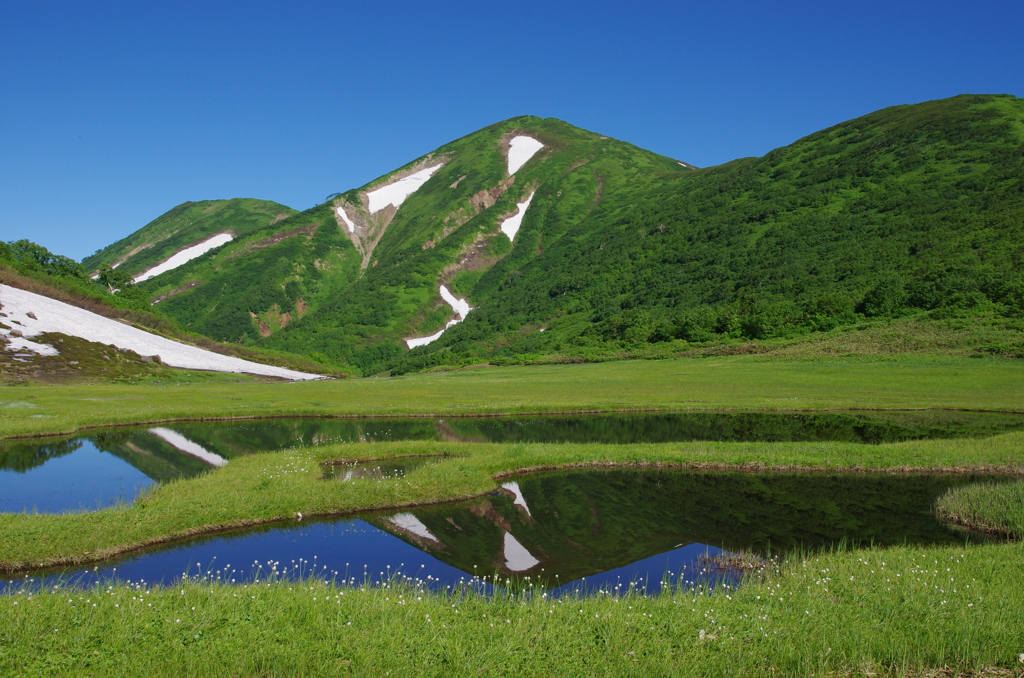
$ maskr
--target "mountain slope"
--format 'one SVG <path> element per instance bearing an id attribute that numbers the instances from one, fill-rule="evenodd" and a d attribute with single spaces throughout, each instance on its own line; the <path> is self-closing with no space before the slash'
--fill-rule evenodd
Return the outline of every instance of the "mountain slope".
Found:
<path id="1" fill-rule="evenodd" d="M 89 380 L 111 381 L 213 380 L 216 372 L 238 372 L 282 378 L 317 378 L 316 372 L 330 372 L 334 377 L 347 375 L 318 366 L 299 356 L 216 343 L 205 337 L 182 332 L 170 318 L 153 313 L 147 295 L 135 285 L 112 293 L 104 283 L 91 279 L 77 262 L 51 253 L 43 247 L 24 240 L 8 243 L 0 242 L 0 383 L 24 383 L 29 380 L 56 383 Z"/>
<path id="2" fill-rule="evenodd" d="M 698 342 L 719 335 L 764 339 L 788 331 L 824 329 L 855 321 L 858 313 L 869 316 L 897 316 L 922 310 L 986 308 L 1013 316 L 1024 312 L 1024 280 L 1020 274 L 1024 250 L 1024 101 L 1014 97 L 965 97 L 887 109 L 814 134 L 758 159 L 746 159 L 686 174 L 658 186 L 629 205 L 605 205 L 552 248 L 520 270 L 518 279 L 445 340 L 455 349 L 459 336 L 493 337 L 504 328 L 551 320 L 547 334 L 504 333 L 514 341 L 499 352 L 568 352 L 603 342 L 631 343 L 679 338 Z M 444 350 L 440 344 L 423 352 Z"/>
<path id="3" fill-rule="evenodd" d="M 1024 101 L 1011 96 L 966 96 L 886 109 L 811 135 L 763 156 L 700 169 L 552 119 L 521 117 L 498 123 L 450 143 L 363 187 L 340 194 L 321 205 L 240 237 L 212 253 L 141 284 L 164 312 L 195 332 L 230 341 L 299 353 L 329 365 L 353 366 L 365 375 L 481 361 L 517 361 L 539 356 L 594 357 L 661 342 L 683 350 L 696 343 L 795 336 L 872 319 L 927 313 L 938 319 L 960 315 L 1012 319 L 1024 316 Z"/>
<path id="4" fill-rule="evenodd" d="M 251 199 L 233 199 L 182 203 L 129 236 L 82 260 L 82 265 L 92 273 L 105 265 L 121 268 L 137 276 L 165 262 L 180 251 L 225 234 L 235 238 L 295 214 L 295 210 L 275 202 Z"/>
<path id="5" fill-rule="evenodd" d="M 59 350 L 50 344 L 37 342 L 30 339 L 47 335 L 61 335 L 75 337 L 125 350 L 174 367 L 224 372 L 247 373 L 297 380 L 322 378 L 318 375 L 258 363 L 221 354 L 172 340 L 39 294 L 0 284 L 0 306 L 4 315 L 0 327 L 0 344 L 6 344 L 5 348 L 49 356 L 59 355 Z"/>
<path id="6" fill-rule="evenodd" d="M 524 117 L 506 121 L 459 139 L 360 189 L 349 191 L 317 207 L 231 243 L 209 258 L 192 262 L 142 285 L 160 300 L 159 308 L 189 328 L 221 340 L 250 341 L 316 357 L 331 364 L 353 363 L 365 373 L 406 351 L 406 341 L 441 331 L 456 314 L 442 299 L 442 285 L 472 306 L 480 302 L 473 291 L 500 261 L 534 258 L 604 200 L 624 202 L 631 191 L 692 170 L 675 161 L 552 119 Z"/>

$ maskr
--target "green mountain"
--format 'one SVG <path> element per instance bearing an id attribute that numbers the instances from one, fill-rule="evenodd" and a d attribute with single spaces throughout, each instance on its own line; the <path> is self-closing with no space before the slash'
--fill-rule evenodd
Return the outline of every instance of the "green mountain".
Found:
<path id="1" fill-rule="evenodd" d="M 545 355 L 577 360 L 662 344 L 677 352 L 712 342 L 762 340 L 825 331 L 873 319 L 928 313 L 933 319 L 972 315 L 1014 319 L 1024 315 L 1024 100 L 1009 96 L 968 96 L 888 108 L 811 135 L 768 154 L 702 170 L 550 118 L 516 117 L 461 138 L 366 186 L 337 195 L 320 206 L 243 234 L 214 252 L 140 284 L 163 312 L 190 330 L 217 339 L 304 354 L 328 365 L 355 367 L 364 375 L 479 362 L 522 361 Z"/>
<path id="2" fill-rule="evenodd" d="M 123 269 L 136 276 L 162 263 L 178 252 L 225 232 L 236 238 L 296 214 L 295 210 L 275 202 L 252 199 L 233 199 L 182 203 L 129 236 L 96 252 L 82 261 L 83 268 L 94 273 L 105 265 Z"/>
<path id="3" fill-rule="evenodd" d="M 691 170 L 676 161 L 557 121 L 525 117 L 508 120 L 457 140 L 364 187 L 339 195 L 322 205 L 231 242 L 211 256 L 187 264 L 142 284 L 159 302 L 159 308 L 191 330 L 225 341 L 252 342 L 315 357 L 328 363 L 356 365 L 365 375 L 399 358 L 407 350 L 403 340 L 435 334 L 454 316 L 439 294 L 442 285 L 474 306 L 486 302 L 512 267 L 539 256 L 607 200 L 623 205 L 639 186 L 649 188 Z M 522 166 L 509 175 L 509 142 L 526 135 L 544 146 Z M 531 194 L 533 198 L 514 242 L 499 228 Z M 391 195 L 429 175 L 428 179 L 400 202 Z"/>

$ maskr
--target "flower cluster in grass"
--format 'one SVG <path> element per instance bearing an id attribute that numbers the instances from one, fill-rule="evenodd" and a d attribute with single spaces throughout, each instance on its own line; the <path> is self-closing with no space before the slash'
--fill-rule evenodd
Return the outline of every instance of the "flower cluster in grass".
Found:
<path id="1" fill-rule="evenodd" d="M 1018 656 L 1024 649 L 1024 548 L 1017 544 L 956 549 L 908 547 L 814 554 L 793 558 L 778 572 L 750 579 L 737 589 L 678 586 L 656 597 L 638 591 L 555 598 L 521 589 L 502 589 L 492 596 L 473 589 L 430 590 L 427 582 L 397 576 L 379 585 L 355 584 L 352 579 L 318 572 L 297 581 L 274 574 L 273 563 L 259 581 L 232 585 L 221 574 L 164 588 L 124 582 L 84 590 L 71 587 L 40 591 L 28 586 L 0 598 L 3 619 L 0 673 L 42 675 L 289 675 L 331 673 L 371 675 L 463 675 L 481 673 L 508 675 L 770 675 L 917 674 L 936 666 L 968 671 L 1019 666 Z"/>

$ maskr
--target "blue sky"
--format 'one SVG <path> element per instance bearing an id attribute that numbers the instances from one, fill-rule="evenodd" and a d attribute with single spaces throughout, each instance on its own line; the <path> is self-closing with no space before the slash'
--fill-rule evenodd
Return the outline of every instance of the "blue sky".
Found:
<path id="1" fill-rule="evenodd" d="M 86 3 L 0 1 L 0 241 L 26 237 L 76 260 L 127 235 L 182 201 L 255 196 L 305 210 L 333 192 L 359 186 L 455 138 L 505 118 L 525 114 L 554 117 L 702 167 L 767 152 L 822 128 L 888 106 L 970 93 L 1009 93 L 1024 97 L 1024 4 L 1018 0 L 991 2 L 645 2 L 320 2 Z"/>

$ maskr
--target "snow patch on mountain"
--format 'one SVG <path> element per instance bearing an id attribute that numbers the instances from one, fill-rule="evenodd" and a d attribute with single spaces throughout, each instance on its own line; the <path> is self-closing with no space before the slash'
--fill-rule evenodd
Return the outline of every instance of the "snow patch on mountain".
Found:
<path id="1" fill-rule="evenodd" d="M 464 319 L 471 309 L 468 303 L 465 299 L 459 299 L 449 292 L 449 290 L 443 285 L 441 285 L 439 291 L 443 300 L 451 306 L 456 314 L 462 319 Z"/>
<path id="2" fill-rule="evenodd" d="M 232 233 L 220 233 L 198 244 L 182 249 L 160 264 L 139 275 L 133 281 L 137 283 L 150 279 L 160 274 L 174 269 L 198 257 L 215 248 L 225 244 L 233 239 Z"/>
<path id="3" fill-rule="evenodd" d="M 34 342 L 23 337 L 10 336 L 7 330 L 0 329 L 0 334 L 4 335 L 7 339 L 7 343 L 0 343 L 0 348 L 6 348 L 9 350 L 25 350 L 33 352 L 41 356 L 54 356 L 59 355 L 59 351 L 51 345 Z"/>
<path id="4" fill-rule="evenodd" d="M 465 318 L 472 309 L 469 305 L 467 300 L 456 298 L 444 285 L 440 285 L 440 294 L 443 300 L 451 306 L 457 317 L 447 323 L 443 329 L 433 335 L 426 337 L 407 339 L 406 342 L 409 349 L 429 344 L 442 336 L 445 330 L 465 319 Z"/>
<path id="5" fill-rule="evenodd" d="M 321 379 L 320 375 L 305 373 L 284 368 L 256 363 L 180 343 L 41 295 L 0 284 L 0 304 L 8 317 L 19 321 L 26 336 L 31 337 L 50 332 L 63 334 L 132 351 L 142 356 L 157 355 L 164 364 L 174 367 L 236 373 L 248 373 L 297 380 Z M 36 318 L 28 316 L 31 311 Z"/>
<path id="6" fill-rule="evenodd" d="M 525 201 L 521 203 L 517 203 L 518 210 L 516 214 L 504 220 L 501 225 L 501 231 L 509 237 L 510 241 L 514 241 L 514 238 L 520 228 L 524 216 L 535 194 L 535 191 L 529 195 Z"/>
<path id="7" fill-rule="evenodd" d="M 444 164 L 442 163 L 424 169 L 377 189 L 366 193 L 369 203 L 369 213 L 375 213 L 390 205 L 394 205 L 396 209 L 413 193 L 425 183 Z"/>
<path id="8" fill-rule="evenodd" d="M 350 233 L 355 233 L 355 225 L 353 221 L 349 218 L 345 210 L 343 205 L 339 205 L 335 207 L 336 215 L 348 226 Z"/>
<path id="9" fill-rule="evenodd" d="M 537 140 L 528 136 L 521 135 L 513 138 L 509 141 L 508 160 L 508 174 L 512 175 L 519 169 L 540 150 L 544 148 L 544 144 Z"/>

